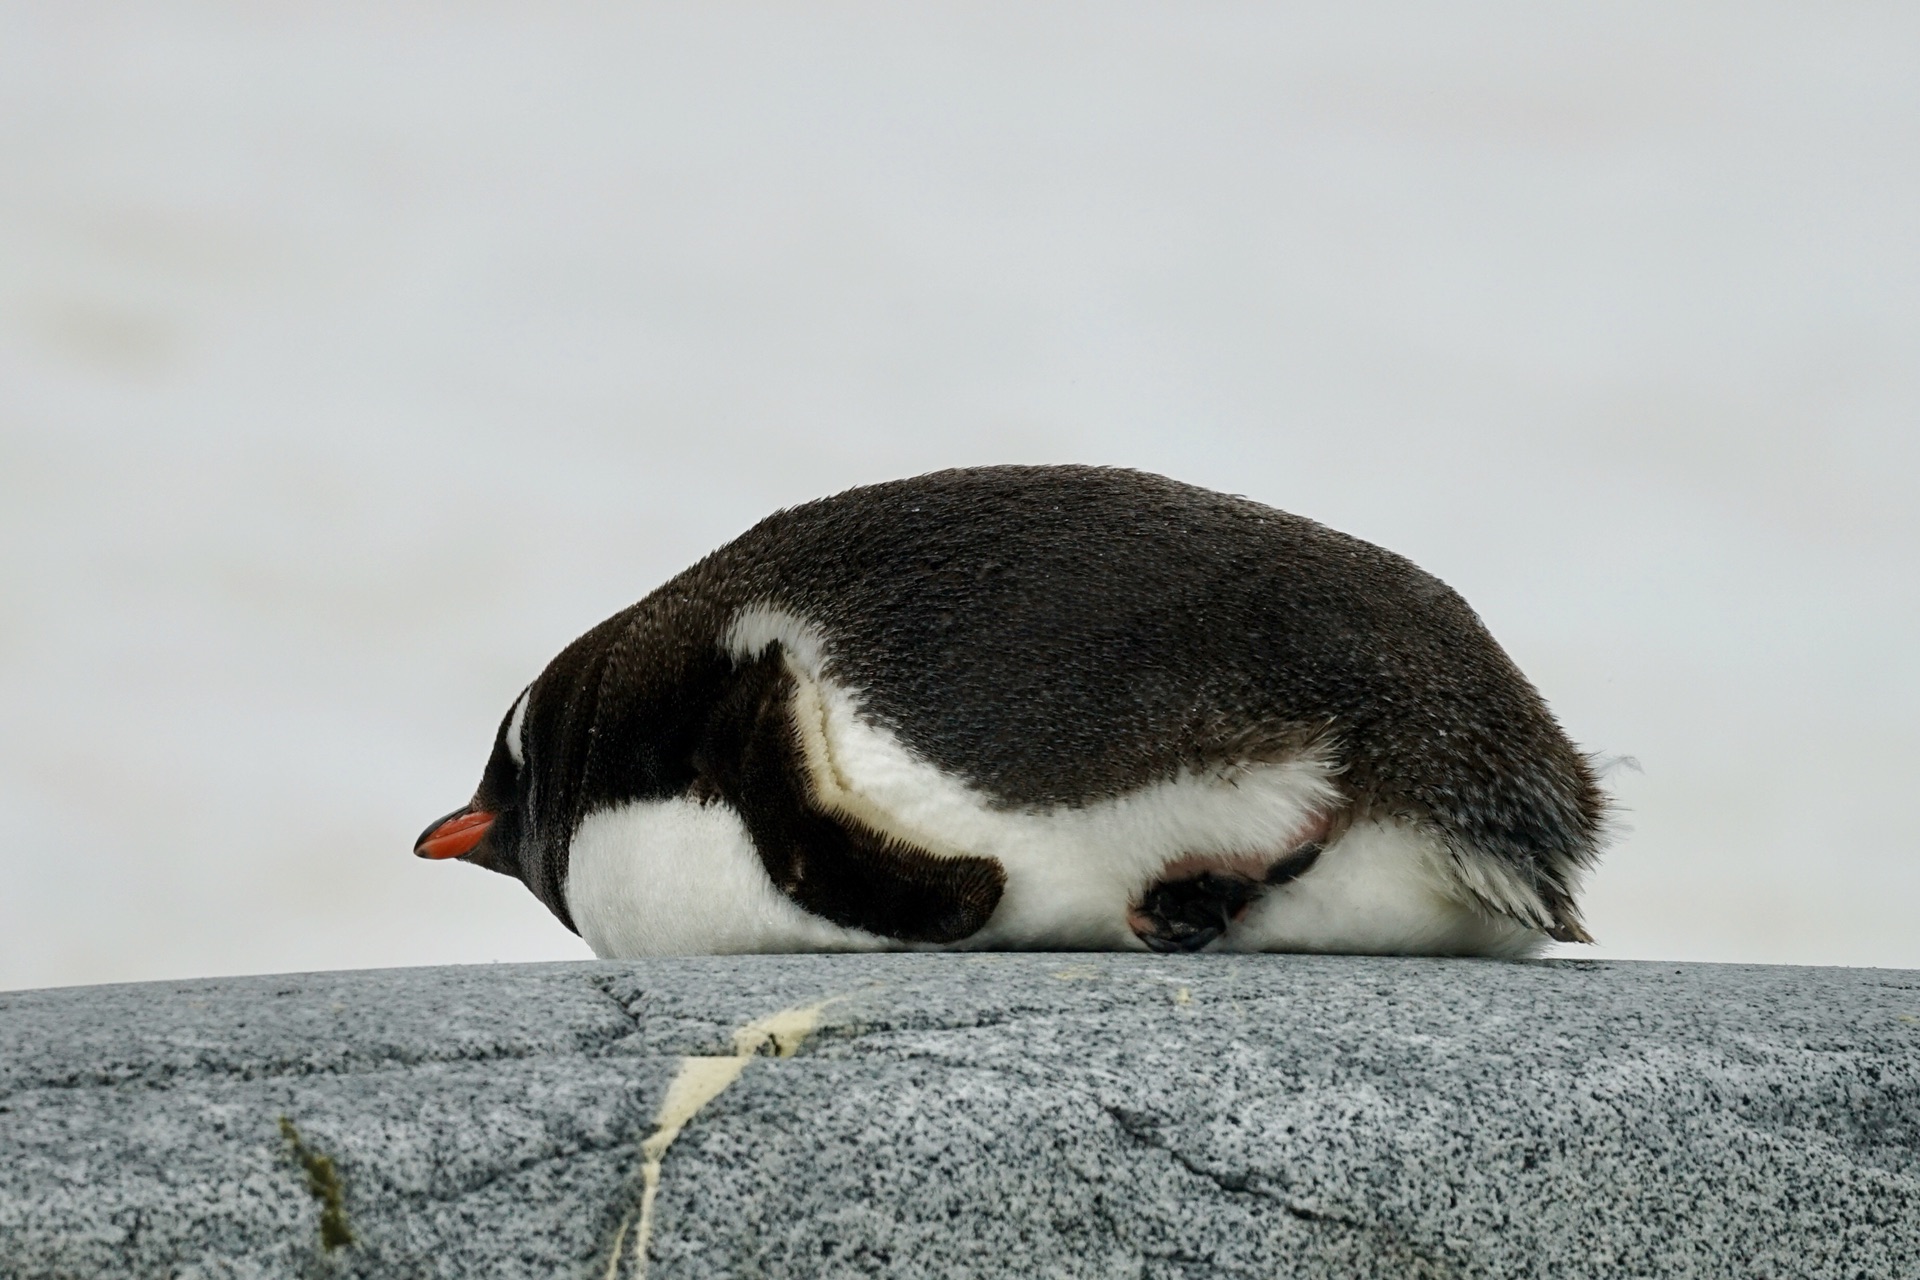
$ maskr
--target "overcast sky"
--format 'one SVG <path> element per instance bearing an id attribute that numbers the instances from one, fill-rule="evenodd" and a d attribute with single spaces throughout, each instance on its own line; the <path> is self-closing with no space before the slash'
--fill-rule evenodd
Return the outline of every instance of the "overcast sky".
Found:
<path id="1" fill-rule="evenodd" d="M 167 5 L 0 7 L 0 987 L 313 968 L 586 955 L 517 882 L 409 856 L 418 829 L 471 794 L 499 715 L 558 647 L 772 509 L 859 483 L 963 463 L 1080 461 L 1140 466 L 1302 513 L 1410 556 L 1466 595 L 1585 747 L 1639 760 L 1611 778 L 1628 826 L 1587 895 L 1600 956 L 1920 966 L 1920 850 L 1911 801 L 1920 766 L 1920 241 L 1920 10 L 1911 5 L 1497 4 Z"/>

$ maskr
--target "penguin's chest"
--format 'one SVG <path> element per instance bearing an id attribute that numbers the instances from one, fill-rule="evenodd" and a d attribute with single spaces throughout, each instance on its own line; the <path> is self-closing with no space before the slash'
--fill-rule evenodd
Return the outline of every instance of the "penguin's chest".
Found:
<path id="1" fill-rule="evenodd" d="M 885 937 L 839 926 L 800 907 L 774 884 L 739 812 L 722 802 L 677 798 L 634 802 L 588 815 L 570 845 L 566 895 L 570 914 L 583 939 L 603 959 L 678 954 L 718 954 L 878 950 L 894 945 Z"/>

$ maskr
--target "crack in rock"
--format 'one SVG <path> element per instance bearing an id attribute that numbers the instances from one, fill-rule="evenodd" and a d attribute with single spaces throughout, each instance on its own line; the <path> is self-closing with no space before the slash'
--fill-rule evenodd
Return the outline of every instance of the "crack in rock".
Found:
<path id="1" fill-rule="evenodd" d="M 573 1046 L 535 1045 L 485 1045 L 455 1048 L 444 1052 L 416 1053 L 403 1050 L 366 1053 L 334 1061 L 303 1061 L 274 1064 L 158 1063 L 117 1075 L 104 1070 L 77 1071 L 63 1077 L 42 1079 L 6 1090 L 0 1097 L 13 1098 L 40 1091 L 55 1092 L 132 1089 L 163 1091 L 204 1082 L 258 1083 L 305 1078 L 351 1078 L 439 1065 L 461 1065 L 522 1061 L 546 1057 L 597 1056 L 612 1045 L 628 1038 L 630 1031 L 604 1037 L 583 1031 Z"/>
<path id="2" fill-rule="evenodd" d="M 1256 1198 L 1271 1202 L 1295 1220 L 1335 1228 L 1365 1238 L 1376 1253 L 1397 1263 L 1409 1280 L 1445 1280 L 1462 1274 L 1461 1263 L 1432 1252 L 1386 1224 L 1367 1221 L 1348 1213 L 1317 1206 L 1259 1185 L 1255 1171 L 1223 1173 L 1205 1167 L 1164 1139 L 1152 1116 L 1109 1103 L 1101 1107 L 1128 1139 L 1141 1146 L 1164 1153 L 1172 1162 L 1190 1174 L 1209 1183 L 1230 1196 Z"/>
<path id="3" fill-rule="evenodd" d="M 1222 1191 L 1232 1195 L 1250 1195 L 1272 1200 L 1283 1199 L 1253 1184 L 1253 1173 L 1223 1174 L 1203 1167 L 1163 1139 L 1152 1117 L 1115 1105 L 1104 1105 L 1103 1109 L 1125 1135 L 1137 1144 L 1162 1152 L 1189 1173 L 1212 1183 Z"/>

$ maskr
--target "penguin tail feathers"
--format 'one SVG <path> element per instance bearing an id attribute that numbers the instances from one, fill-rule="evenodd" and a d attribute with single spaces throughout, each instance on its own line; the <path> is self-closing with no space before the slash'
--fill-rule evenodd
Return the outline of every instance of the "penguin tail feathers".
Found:
<path id="1" fill-rule="evenodd" d="M 1558 942 L 1569 943 L 1591 944 L 1596 941 L 1585 927 L 1570 896 L 1563 892 L 1546 896 L 1546 905 L 1551 915 L 1553 923 L 1546 931 L 1549 937 Z"/>
<path id="2" fill-rule="evenodd" d="M 1461 849 L 1457 845 L 1449 848 L 1448 868 L 1456 885 L 1474 905 L 1496 916 L 1509 918 L 1558 942 L 1591 943 L 1595 941 L 1581 919 L 1573 898 L 1579 876 L 1596 857 L 1590 850 L 1553 860 L 1556 865 L 1549 866 L 1534 858 L 1517 861 L 1473 849 Z"/>
<path id="3" fill-rule="evenodd" d="M 1619 831 L 1614 805 L 1599 783 L 1604 771 L 1633 765 L 1584 755 L 1562 741 L 1563 750 L 1546 750 L 1497 774 L 1493 786 L 1464 786 L 1427 808 L 1454 885 L 1471 904 L 1563 943 L 1593 943 L 1575 902 L 1581 883 Z"/>

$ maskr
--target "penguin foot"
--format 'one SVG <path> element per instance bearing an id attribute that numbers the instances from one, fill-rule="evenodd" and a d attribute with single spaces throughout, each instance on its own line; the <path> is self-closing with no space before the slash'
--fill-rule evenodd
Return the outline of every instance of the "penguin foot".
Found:
<path id="1" fill-rule="evenodd" d="M 1128 917 L 1134 933 L 1151 949 L 1161 953 L 1198 951 L 1216 940 L 1264 889 L 1260 882 L 1240 875 L 1206 872 L 1186 878 L 1162 881 L 1150 887 Z"/>
<path id="2" fill-rule="evenodd" d="M 1318 838 L 1302 843 L 1278 861 L 1264 868 L 1243 861 L 1223 866 L 1216 862 L 1210 867 L 1198 859 L 1183 859 L 1167 868 L 1174 873 L 1150 886 L 1128 917 L 1133 932 L 1151 949 L 1161 953 L 1199 951 L 1218 939 L 1265 890 L 1288 884 L 1315 866 L 1324 846 Z"/>

